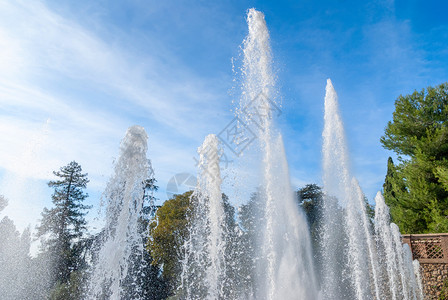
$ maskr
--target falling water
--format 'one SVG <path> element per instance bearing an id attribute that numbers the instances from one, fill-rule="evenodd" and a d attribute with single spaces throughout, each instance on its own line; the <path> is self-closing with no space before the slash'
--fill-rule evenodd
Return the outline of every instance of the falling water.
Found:
<path id="1" fill-rule="evenodd" d="M 399 292 L 404 298 L 409 298 L 409 293 L 407 283 L 406 272 L 404 264 L 403 244 L 401 240 L 401 235 L 398 226 L 394 223 L 390 223 L 390 227 L 393 241 L 395 248 L 396 258 L 397 256 L 396 263 L 397 261 L 396 267 L 399 277 L 400 282 L 399 283 L 400 288 Z"/>
<path id="2" fill-rule="evenodd" d="M 219 159 L 218 140 L 215 135 L 208 135 L 205 140 L 203 146 L 200 150 L 200 163 L 202 168 L 198 183 L 202 187 L 198 192 L 197 196 L 200 201 L 208 200 L 209 204 L 208 208 L 210 221 L 210 232 L 208 240 L 208 251 L 210 258 L 210 264 L 206 270 L 206 276 L 209 289 L 208 297 L 211 299 L 217 299 L 223 296 L 220 292 L 220 281 L 223 280 L 224 272 L 224 264 L 225 234 L 225 216 L 222 202 L 221 183 L 221 178 L 219 166 Z"/>
<path id="3" fill-rule="evenodd" d="M 248 13 L 247 20 L 249 33 L 244 42 L 243 49 L 244 56 L 243 65 L 244 82 L 243 85 L 243 96 L 241 99 L 240 106 L 245 114 L 244 117 L 247 122 L 258 122 L 259 129 L 258 134 L 261 150 L 263 154 L 263 174 L 264 180 L 263 184 L 264 190 L 261 196 L 265 201 L 265 239 L 262 244 L 263 255 L 266 259 L 267 266 L 263 273 L 266 274 L 266 281 L 262 284 L 266 286 L 267 294 L 267 299 L 272 299 L 275 289 L 275 267 L 276 253 L 274 249 L 273 233 L 274 211 L 274 202 L 272 190 L 272 146 L 270 138 L 271 134 L 270 98 L 272 97 L 274 86 L 274 82 L 271 67 L 272 60 L 269 42 L 269 33 L 264 19 L 264 15 L 254 9 L 250 9 Z M 263 107 L 266 109 L 260 113 L 257 107 Z M 245 106 L 249 108 L 244 111 Z"/>
<path id="4" fill-rule="evenodd" d="M 369 264 L 371 271 L 375 270 L 370 234 L 367 229 L 368 221 L 366 217 L 362 194 L 357 183 L 353 182 L 349 170 L 349 161 L 343 124 L 340 117 L 336 93 L 329 78 L 326 87 L 323 139 L 323 179 L 326 196 L 322 207 L 322 238 L 321 242 L 322 252 L 322 260 L 323 294 L 327 297 L 364 299 L 371 296 L 370 291 L 364 287 L 370 286 L 368 280 L 370 276 Z M 347 251 L 347 257 L 340 256 Z M 375 289 L 378 284 L 374 282 Z M 346 276 L 340 276 L 341 272 Z M 344 244 L 348 245 L 346 250 Z"/>
<path id="5" fill-rule="evenodd" d="M 247 18 L 249 33 L 243 44 L 244 57 L 242 70 L 243 78 L 242 95 L 238 116 L 248 124 L 257 128 L 257 135 L 262 156 L 261 168 L 262 172 L 261 193 L 260 197 L 264 202 L 264 223 L 262 227 L 263 237 L 258 247 L 259 251 L 258 278 L 255 299 L 317 299 L 317 291 L 312 260 L 310 241 L 307 225 L 304 215 L 298 210 L 289 181 L 289 172 L 282 139 L 280 134 L 274 130 L 272 122 L 273 115 L 278 109 L 278 104 L 274 101 L 275 93 L 275 82 L 272 70 L 272 58 L 269 40 L 269 34 L 263 14 L 255 9 L 250 9 Z"/>
<path id="6" fill-rule="evenodd" d="M 385 290 L 385 295 L 389 295 L 389 299 L 423 299 L 423 295 L 420 288 L 421 284 L 420 274 L 419 270 L 415 271 L 413 264 L 418 264 L 418 260 L 412 261 L 412 255 L 408 245 L 402 245 L 401 236 L 397 225 L 390 222 L 389 208 L 387 206 L 381 193 L 379 191 L 375 198 L 376 205 L 375 210 L 375 230 L 377 237 L 378 251 L 382 251 L 382 257 L 385 257 L 382 267 L 386 278 L 385 283 L 389 290 Z"/>
<path id="7" fill-rule="evenodd" d="M 424 299 L 423 287 L 420 270 L 420 264 L 418 260 L 414 260 L 413 263 L 413 268 L 416 279 L 416 283 L 418 284 L 414 285 L 414 286 L 417 292 L 417 299 Z M 410 248 L 409 251 L 410 253 Z"/>
<path id="8" fill-rule="evenodd" d="M 423 295 L 419 293 L 420 272 L 418 269 L 418 273 L 415 273 L 414 267 L 414 263 L 412 260 L 412 255 L 411 250 L 408 244 L 403 244 L 403 258 L 405 273 L 405 278 L 410 279 L 406 283 L 409 297 L 408 299 L 416 300 L 417 299 L 423 299 Z M 414 261 L 418 263 L 417 259 Z"/>
<path id="9" fill-rule="evenodd" d="M 106 224 L 102 235 L 102 239 L 97 261 L 94 267 L 89 288 L 89 298 L 100 298 L 105 296 L 109 299 L 121 299 L 125 297 L 123 285 L 129 269 L 129 263 L 134 249 L 143 250 L 141 234 L 137 228 L 143 205 L 144 187 L 144 181 L 149 178 L 150 165 L 146 157 L 148 137 L 143 127 L 133 126 L 128 129 L 125 136 L 120 145 L 120 152 L 119 157 L 115 164 L 115 174 L 109 181 L 103 196 L 107 206 L 106 215 Z"/>
<path id="10" fill-rule="evenodd" d="M 191 197 L 192 207 L 192 211 L 189 238 L 184 246 L 185 252 L 185 257 L 183 262 L 181 279 L 182 283 L 181 289 L 185 294 L 185 299 L 224 299 L 223 291 L 225 276 L 225 267 L 224 262 L 226 238 L 225 218 L 224 209 L 222 201 L 220 168 L 219 166 L 220 152 L 218 140 L 215 135 L 211 134 L 205 138 L 204 144 L 198 149 L 199 159 L 198 182 L 195 190 Z"/>
<path id="11" fill-rule="evenodd" d="M 289 173 L 282 137 L 274 128 L 272 123 L 273 115 L 279 109 L 274 99 L 275 91 L 275 82 L 271 66 L 272 62 L 268 31 L 263 14 L 250 8 L 247 18 L 249 33 L 243 44 L 242 95 L 236 117 L 247 126 L 251 126 L 256 133 L 258 140 L 258 148 L 262 156 L 260 164 L 261 174 L 260 189 L 258 195 L 261 205 L 256 208 L 262 212 L 257 217 L 263 221 L 256 225 L 255 257 L 242 258 L 252 266 L 234 265 L 225 247 L 232 246 L 238 249 L 239 245 L 228 245 L 227 241 L 233 228 L 226 228 L 225 214 L 221 192 L 221 180 L 219 166 L 220 151 L 217 139 L 214 135 L 209 135 L 200 149 L 198 185 L 192 196 L 193 212 L 191 219 L 189 240 L 184 245 L 185 257 L 183 261 L 182 283 L 178 294 L 187 299 L 226 299 L 231 292 L 231 298 L 276 299 L 318 299 L 317 282 L 315 277 L 310 239 L 307 225 L 304 214 L 300 212 L 290 184 Z M 245 268 L 255 271 L 254 286 L 245 285 L 245 279 L 238 274 L 246 272 Z M 234 277 L 228 278 L 228 269 L 233 269 Z M 242 255 L 248 255 L 247 251 L 241 250 Z M 245 182 L 246 177 L 237 179 Z"/>
<path id="12" fill-rule="evenodd" d="M 389 211 L 380 192 L 376 195 L 375 219 L 372 223 L 367 214 L 367 205 L 365 197 L 356 180 L 350 175 L 348 153 L 343 124 L 339 112 L 337 97 L 331 81 L 328 79 L 327 83 L 325 101 L 325 123 L 323 133 L 323 176 L 325 195 L 322 209 L 320 251 L 322 289 L 324 299 L 415 299 L 410 296 L 415 294 L 417 299 L 422 299 L 416 290 L 419 280 L 415 277 L 415 273 L 408 270 L 412 262 L 411 256 L 404 251 L 398 227 L 390 221 Z"/>
<path id="13" fill-rule="evenodd" d="M 374 295 L 377 300 L 381 299 L 380 294 L 379 277 L 379 273 L 378 258 L 376 254 L 375 247 L 375 242 L 372 236 L 371 231 L 371 223 L 368 217 L 366 209 L 366 204 L 364 201 L 364 195 L 361 189 L 357 180 L 354 177 L 352 180 L 352 196 L 356 198 L 353 201 L 357 203 L 358 212 L 359 222 L 362 228 L 358 232 L 358 241 L 354 241 L 355 243 L 360 241 L 365 241 L 365 247 L 366 259 L 364 267 L 362 274 L 364 275 L 363 282 L 364 283 L 369 281 L 369 273 L 372 279 L 374 293 L 372 293 L 372 299 Z M 354 225 L 355 231 L 357 228 L 356 223 Z M 362 255 L 362 252 L 358 253 L 358 254 Z"/>
<path id="14" fill-rule="evenodd" d="M 325 123 L 323 133 L 323 178 L 325 193 L 320 224 L 319 259 L 321 292 L 317 283 L 308 227 L 303 212 L 299 210 L 290 182 L 290 176 L 282 136 L 275 128 L 273 120 L 274 114 L 279 113 L 279 105 L 276 101 L 276 92 L 268 30 L 262 13 L 250 8 L 247 18 L 249 33 L 243 44 L 242 95 L 237 113 L 239 122 L 254 129 L 262 159 L 260 163 L 260 188 L 257 196 L 261 203 L 256 235 L 255 257 L 247 257 L 241 261 L 253 263 L 248 269 L 255 270 L 256 278 L 249 291 L 242 291 L 246 286 L 237 281 L 239 274 L 229 279 L 229 270 L 240 271 L 227 250 L 240 245 L 230 245 L 232 228 L 228 227 L 224 196 L 221 190 L 222 179 L 219 164 L 221 151 L 218 138 L 212 134 L 207 136 L 202 146 L 198 149 L 199 157 L 198 183 L 190 201 L 188 238 L 181 250 L 185 254 L 182 262 L 181 285 L 174 296 L 180 299 L 319 299 L 362 299 L 423 300 L 423 293 L 419 261 L 412 261 L 412 254 L 408 244 L 403 245 L 398 226 L 390 221 L 389 210 L 381 193 L 376 194 L 375 219 L 371 220 L 368 214 L 365 197 L 356 179 L 350 174 L 349 159 L 343 124 L 339 112 L 337 96 L 331 81 L 327 81 L 325 101 Z M 130 299 L 127 288 L 140 289 L 131 270 L 135 257 L 143 252 L 141 222 L 145 183 L 152 177 L 150 162 L 146 157 L 148 136 L 141 126 L 133 126 L 128 129 L 120 145 L 120 154 L 103 196 L 106 203 L 106 223 L 97 243 L 98 250 L 92 257 L 94 263 L 86 299 Z M 237 180 L 245 181 L 241 174 L 237 174 Z"/>
<path id="15" fill-rule="evenodd" d="M 390 222 L 389 209 L 385 203 L 381 192 L 378 192 L 375 198 L 375 230 L 378 242 L 385 255 L 385 265 L 387 272 L 388 281 L 388 285 L 390 292 L 390 299 L 394 300 L 397 299 L 399 291 L 398 272 L 396 265 L 396 254 L 393 243 L 393 239 L 390 227 Z"/>

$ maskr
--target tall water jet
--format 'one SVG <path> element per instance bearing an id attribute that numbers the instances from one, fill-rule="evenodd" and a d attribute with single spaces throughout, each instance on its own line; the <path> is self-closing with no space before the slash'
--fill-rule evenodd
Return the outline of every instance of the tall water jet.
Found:
<path id="1" fill-rule="evenodd" d="M 189 238 L 184 245 L 185 257 L 183 262 L 181 278 L 181 287 L 185 299 L 225 299 L 224 289 L 225 273 L 226 226 L 221 187 L 221 178 L 219 162 L 221 152 L 216 135 L 210 134 L 205 139 L 203 144 L 198 150 L 199 158 L 197 187 L 190 198 L 191 206 Z"/>
<path id="2" fill-rule="evenodd" d="M 410 248 L 408 244 L 404 244 L 402 249 L 403 253 L 403 257 L 405 276 L 408 280 L 406 283 L 408 291 L 408 295 L 409 295 L 408 299 L 416 300 L 417 299 L 424 299 L 423 295 L 419 289 L 420 288 L 419 283 L 421 283 L 421 279 L 419 277 L 420 269 L 416 274 L 414 268 L 414 263 L 412 260 L 412 253 Z M 418 259 L 414 261 L 418 264 Z"/>
<path id="3" fill-rule="evenodd" d="M 385 262 L 383 264 L 386 268 L 387 273 L 388 283 L 390 298 L 393 300 L 397 299 L 399 296 L 399 284 L 397 276 L 396 253 L 395 252 L 392 235 L 390 227 L 390 222 L 389 209 L 385 203 L 382 195 L 379 191 L 375 198 L 375 230 L 378 241 L 379 246 L 382 251 L 385 255 L 384 257 Z"/>
<path id="4" fill-rule="evenodd" d="M 272 122 L 273 114 L 278 107 L 274 100 L 275 92 L 275 82 L 272 70 L 272 58 L 269 40 L 269 34 L 263 13 L 250 8 L 247 18 L 249 33 L 243 44 L 244 57 L 242 71 L 243 76 L 242 95 L 237 116 L 249 125 L 256 125 L 259 145 L 262 157 L 261 167 L 262 179 L 259 197 L 262 201 L 264 223 L 261 229 L 263 238 L 259 241 L 258 250 L 257 279 L 254 299 L 317 299 L 317 289 L 312 260 L 310 241 L 307 224 L 303 213 L 299 212 L 290 184 L 289 173 L 282 140 L 280 134 L 274 130 Z"/>
<path id="5" fill-rule="evenodd" d="M 108 183 L 102 199 L 106 201 L 106 221 L 99 247 L 98 257 L 92 273 L 88 294 L 88 298 L 98 298 L 105 297 L 109 299 L 121 299 L 126 297 L 124 288 L 125 280 L 134 280 L 129 275 L 131 256 L 135 251 L 139 252 L 143 251 L 141 231 L 138 227 L 144 200 L 144 183 L 151 176 L 149 160 L 146 158 L 148 137 L 143 127 L 137 126 L 132 126 L 127 131 L 125 136 L 120 145 L 120 153 L 114 167 L 114 174 Z"/>
<path id="6" fill-rule="evenodd" d="M 418 260 L 414 260 L 413 263 L 414 274 L 416 279 L 416 284 L 412 286 L 414 286 L 416 291 L 417 299 L 424 299 L 423 286 L 420 271 L 420 264 Z M 409 251 L 410 253 L 410 248 Z"/>
<path id="7" fill-rule="evenodd" d="M 423 299 L 423 295 L 421 289 L 421 282 L 419 270 L 415 273 L 414 264 L 418 264 L 418 260 L 412 261 L 412 256 L 410 248 L 407 244 L 403 245 L 401 240 L 401 236 L 397 225 L 390 222 L 389 209 L 385 203 L 384 198 L 379 191 L 375 198 L 376 205 L 375 210 L 375 230 L 377 238 L 378 251 L 382 253 L 382 272 L 384 275 L 383 283 L 389 288 L 383 292 L 391 299 Z"/>
<path id="8" fill-rule="evenodd" d="M 327 299 L 411 299 L 411 295 L 416 295 L 415 285 L 408 282 L 417 282 L 414 272 L 409 272 L 409 265 L 413 263 L 409 255 L 405 255 L 397 225 L 390 223 L 389 211 L 380 192 L 376 196 L 375 218 L 374 223 L 367 215 L 367 203 L 358 183 L 350 174 L 347 147 L 343 125 L 339 112 L 336 92 L 329 78 L 327 82 L 325 101 L 325 123 L 323 133 L 323 176 L 325 196 L 322 207 L 320 251 L 320 260 L 323 296 Z"/>
<path id="9" fill-rule="evenodd" d="M 350 251 L 348 252 L 354 256 L 356 256 L 355 261 L 365 263 L 356 267 L 361 270 L 355 277 L 358 278 L 357 293 L 358 295 L 363 296 L 362 290 L 360 291 L 363 287 L 359 285 L 370 281 L 371 277 L 371 286 L 373 290 L 371 294 L 372 298 L 381 299 L 380 294 L 379 272 L 378 257 L 376 252 L 375 243 L 372 233 L 371 222 L 369 219 L 366 206 L 365 198 L 357 180 L 353 177 L 352 182 L 352 191 L 351 196 L 354 197 L 349 203 L 356 203 L 356 206 L 349 205 L 348 210 L 351 215 L 358 209 L 357 214 L 355 213 L 354 219 L 358 218 L 358 223 L 347 222 L 347 225 L 353 227 L 349 230 L 356 231 L 349 236 L 356 237 L 357 241 L 353 240 L 361 251 L 354 253 L 354 251 Z M 367 254 L 362 258 L 358 256 L 363 256 L 363 253 Z"/>
<path id="10" fill-rule="evenodd" d="M 349 170 L 349 162 L 344 130 L 338 107 L 337 95 L 329 78 L 326 87 L 323 139 L 323 178 L 325 194 L 322 211 L 322 238 L 321 242 L 322 254 L 322 262 L 323 292 L 326 297 L 364 299 L 371 296 L 371 290 L 364 288 L 370 285 L 368 281 L 370 270 L 366 266 L 371 265 L 370 269 L 374 270 L 374 260 L 371 254 L 371 241 L 370 234 L 366 228 L 368 222 L 364 216 L 365 212 L 362 193 L 359 189 L 357 183 L 351 184 L 351 178 Z M 340 254 L 347 251 L 347 257 Z M 375 281 L 374 286 L 377 290 L 378 285 Z M 376 290 L 374 296 L 378 295 Z M 347 250 L 344 249 L 347 243 Z"/>
<path id="11" fill-rule="evenodd" d="M 396 263 L 397 261 L 396 267 L 399 278 L 399 281 L 401 288 L 399 291 L 403 297 L 408 298 L 409 296 L 408 284 L 406 276 L 406 272 L 404 264 L 403 244 L 401 240 L 401 235 L 398 226 L 394 223 L 390 223 L 391 232 L 393 241 L 395 248 L 396 258 L 397 256 Z"/>

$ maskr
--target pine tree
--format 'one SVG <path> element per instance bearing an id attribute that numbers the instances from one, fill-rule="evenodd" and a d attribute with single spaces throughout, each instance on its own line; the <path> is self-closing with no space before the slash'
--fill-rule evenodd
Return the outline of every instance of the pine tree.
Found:
<path id="1" fill-rule="evenodd" d="M 393 121 L 389 122 L 385 130 L 385 135 L 381 138 L 381 142 L 386 149 L 392 150 L 398 155 L 399 165 L 394 166 L 390 159 L 388 163 L 388 172 L 384 186 L 384 190 L 386 202 L 390 207 L 393 221 L 399 225 L 401 233 L 448 232 L 448 190 L 447 186 L 448 154 L 448 82 L 435 87 L 429 87 L 425 90 L 408 95 L 400 96 L 395 103 L 395 110 L 393 114 Z"/>
<path id="2" fill-rule="evenodd" d="M 59 179 L 48 183 L 49 187 L 54 188 L 54 192 L 52 196 L 52 200 L 54 207 L 50 209 L 44 208 L 42 215 L 41 223 L 37 228 L 37 236 L 42 238 L 42 254 L 50 259 L 53 267 L 51 282 L 55 283 L 58 282 L 63 284 L 69 281 L 71 273 L 77 270 L 84 265 L 81 256 L 79 244 L 82 240 L 83 236 L 86 231 L 86 221 L 84 217 L 87 213 L 86 210 L 92 207 L 83 204 L 83 202 L 89 195 L 83 192 L 88 183 L 87 174 L 83 174 L 81 166 L 77 162 L 73 161 L 66 166 L 61 167 L 59 171 L 52 172 Z"/>

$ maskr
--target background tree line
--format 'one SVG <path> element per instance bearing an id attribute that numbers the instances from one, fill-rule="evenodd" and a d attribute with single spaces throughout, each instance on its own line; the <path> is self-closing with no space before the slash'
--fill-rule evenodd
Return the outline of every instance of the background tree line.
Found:
<path id="1" fill-rule="evenodd" d="M 11 220 L 6 215 L 0 222 L 0 287 L 3 299 L 82 299 L 83 291 L 97 251 L 96 247 L 103 233 L 88 233 L 85 216 L 91 207 L 83 204 L 88 196 L 85 192 L 89 180 L 79 164 L 74 161 L 54 172 L 56 179 L 47 185 L 54 190 L 52 197 L 53 207 L 44 209 L 34 238 L 29 227 L 22 233 L 18 232 Z M 389 157 L 384 187 L 385 199 L 391 210 L 391 217 L 403 233 L 448 232 L 448 83 L 441 85 L 400 97 L 396 101 L 392 120 L 388 123 L 381 141 L 383 147 L 396 153 L 398 164 Z M 175 292 L 179 282 L 183 243 L 188 237 L 188 227 L 192 219 L 192 208 L 195 200 L 190 191 L 167 200 L 156 212 L 146 201 L 139 229 L 144 235 L 142 242 L 146 249 L 142 256 L 136 255 L 129 270 L 129 277 L 138 278 L 138 282 L 124 281 L 123 286 L 129 299 L 166 299 Z M 256 190 L 247 202 L 236 211 L 224 193 L 222 199 L 225 210 L 228 233 L 229 257 L 232 262 L 227 270 L 229 280 L 240 283 L 239 291 L 227 291 L 229 295 L 255 288 L 256 273 L 253 267 L 256 263 L 255 246 L 260 233 L 257 227 L 264 221 L 258 192 Z M 312 240 L 315 245 L 319 237 L 319 214 L 324 194 L 320 186 L 309 184 L 297 191 L 297 203 L 303 208 L 308 219 Z M 33 238 L 40 240 L 40 250 L 34 258 L 30 254 L 30 245 Z M 149 190 L 157 190 L 156 181 L 153 179 L 141 184 Z M 7 206 L 7 200 L 0 195 L 0 212 Z M 373 217 L 373 209 L 365 199 L 368 214 Z M 143 288 L 135 289 L 136 283 Z"/>
<path id="2" fill-rule="evenodd" d="M 96 260 L 96 253 L 101 242 L 103 231 L 96 233 L 88 233 L 85 216 L 91 207 L 83 204 L 88 195 L 84 191 L 89 181 L 86 173 L 82 173 L 82 168 L 77 162 L 73 161 L 53 173 L 57 179 L 48 183 L 49 187 L 53 189 L 52 199 L 53 207 L 43 209 L 41 216 L 40 223 L 36 228 L 34 239 L 39 241 L 39 251 L 33 258 L 30 253 L 30 246 L 32 239 L 30 227 L 20 234 L 12 221 L 6 215 L 0 222 L 0 298 L 6 300 L 28 299 L 73 300 L 84 299 L 89 275 Z M 131 259 L 127 277 L 122 284 L 128 299 L 165 299 L 168 295 L 168 288 L 167 281 L 162 278 L 161 270 L 153 263 L 149 252 L 145 251 L 139 255 L 135 254 Z M 152 208 L 148 205 L 152 199 L 144 195 L 145 204 L 141 218 L 139 230 L 143 232 L 147 229 L 153 215 Z M 156 190 L 155 179 L 149 179 L 141 185 L 146 190 Z M 0 195 L 0 211 L 6 207 L 8 202 L 4 197 Z M 148 238 L 147 234 L 142 240 L 142 245 L 146 245 Z M 135 278 L 137 282 L 130 282 L 130 277 Z M 143 287 L 137 290 L 136 285 Z"/>
<path id="3" fill-rule="evenodd" d="M 74 161 L 54 172 L 56 180 L 49 181 L 48 186 L 53 189 L 51 208 L 44 208 L 34 237 L 29 227 L 21 234 L 17 231 L 12 221 L 6 216 L 0 221 L 0 287 L 3 299 L 45 299 L 58 300 L 83 299 L 85 295 L 85 287 L 97 254 L 103 232 L 94 233 L 88 232 L 85 217 L 91 207 L 83 204 L 88 196 L 85 192 L 88 182 L 88 174 L 83 173 L 80 165 Z M 182 245 L 188 237 L 188 227 L 195 216 L 192 215 L 195 199 L 190 191 L 170 198 L 158 209 L 149 206 L 151 196 L 145 195 L 146 202 L 139 229 L 144 234 L 142 240 L 145 250 L 143 254 L 134 253 L 129 270 L 128 278 L 137 278 L 137 282 L 126 279 L 122 284 L 127 299 L 165 299 L 177 292 L 182 256 Z M 226 270 L 230 286 L 235 286 L 235 282 L 239 283 L 238 291 L 229 288 L 227 292 L 229 297 L 236 293 L 247 292 L 255 286 L 256 274 L 253 267 L 256 263 L 255 246 L 260 233 L 257 228 L 264 221 L 258 192 L 254 191 L 248 202 L 236 211 L 224 193 L 222 197 L 226 218 L 226 226 L 228 230 L 226 256 L 230 261 Z M 316 185 L 308 185 L 297 192 L 298 205 L 304 206 L 312 227 L 317 219 L 317 210 L 322 194 L 321 188 Z M 34 257 L 30 255 L 30 245 L 33 239 L 40 241 L 39 251 Z M 145 190 L 157 190 L 155 178 L 143 183 Z M 7 206 L 7 201 L 4 197 L 0 197 L 0 210 Z"/>

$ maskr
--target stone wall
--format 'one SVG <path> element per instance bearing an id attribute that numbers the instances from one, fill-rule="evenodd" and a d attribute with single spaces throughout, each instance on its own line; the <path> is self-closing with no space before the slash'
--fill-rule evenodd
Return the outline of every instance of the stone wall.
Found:
<path id="1" fill-rule="evenodd" d="M 425 300 L 448 299 L 448 234 L 446 233 L 441 233 L 439 234 L 422 234 L 404 235 L 402 236 L 403 242 L 408 244 L 412 250 L 413 259 L 417 259 L 420 263 L 420 270 L 424 293 L 425 295 Z M 441 295 L 446 293 L 447 295 L 441 298 Z M 446 286 L 446 291 L 442 292 Z"/>
<path id="2" fill-rule="evenodd" d="M 421 263 L 421 276 L 424 289 L 425 299 L 432 300 L 439 299 L 444 283 L 448 280 L 448 263 L 437 263 L 433 264 L 429 263 Z M 448 298 L 441 298 L 443 299 L 448 299 Z"/>

